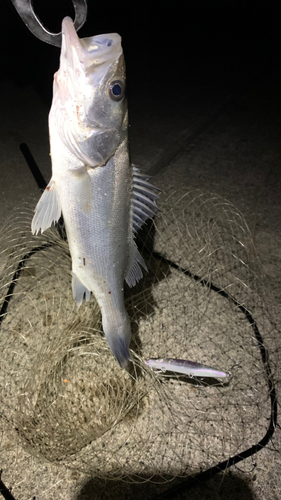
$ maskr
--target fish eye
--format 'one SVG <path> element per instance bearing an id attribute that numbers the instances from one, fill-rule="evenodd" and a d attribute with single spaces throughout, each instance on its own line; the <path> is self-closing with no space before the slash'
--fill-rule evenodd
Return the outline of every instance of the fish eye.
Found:
<path id="1" fill-rule="evenodd" d="M 125 85 L 123 81 L 119 80 L 114 80 L 116 81 L 112 81 L 109 85 L 109 94 L 112 100 L 113 99 L 115 101 L 120 101 L 123 99 L 125 92 Z"/>

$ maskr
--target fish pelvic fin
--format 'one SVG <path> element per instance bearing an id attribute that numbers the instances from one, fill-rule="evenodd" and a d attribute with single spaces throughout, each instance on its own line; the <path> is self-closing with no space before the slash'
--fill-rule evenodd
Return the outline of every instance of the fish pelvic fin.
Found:
<path id="1" fill-rule="evenodd" d="M 36 206 L 35 210 L 35 214 L 32 220 L 31 227 L 32 234 L 38 234 L 41 229 L 41 233 L 42 233 L 51 226 L 53 222 L 57 222 L 61 215 L 61 207 L 55 182 L 52 178 L 42 195 Z"/>

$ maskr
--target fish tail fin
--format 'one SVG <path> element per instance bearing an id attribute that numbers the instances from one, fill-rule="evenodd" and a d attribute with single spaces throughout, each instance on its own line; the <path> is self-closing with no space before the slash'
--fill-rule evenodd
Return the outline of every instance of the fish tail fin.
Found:
<path id="1" fill-rule="evenodd" d="M 110 348 L 113 354 L 117 360 L 121 368 L 124 369 L 131 358 L 129 351 L 129 347 L 131 336 L 131 331 L 129 318 L 125 310 L 123 314 L 117 311 L 109 321 L 107 315 L 103 312 L 103 330 Z"/>
<path id="2" fill-rule="evenodd" d="M 127 365 L 128 361 L 131 359 L 128 347 L 126 343 L 125 339 L 119 336 L 114 336 L 109 343 L 110 348 L 112 352 L 117 360 L 121 368 L 124 369 Z"/>

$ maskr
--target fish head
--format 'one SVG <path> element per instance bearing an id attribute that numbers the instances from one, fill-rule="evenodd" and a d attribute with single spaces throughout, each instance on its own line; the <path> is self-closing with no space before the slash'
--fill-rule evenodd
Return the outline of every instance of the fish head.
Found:
<path id="1" fill-rule="evenodd" d="M 78 37 L 71 19 L 67 16 L 62 23 L 62 43 L 60 61 L 60 67 L 54 78 L 54 84 L 53 103 L 50 115 L 55 124 L 58 133 L 65 146 L 85 164 L 95 167 L 104 165 L 111 156 L 113 156 L 118 146 L 127 134 L 128 121 L 127 104 L 125 96 L 126 76 L 124 59 L 120 35 L 115 33 L 95 36 L 82 39 Z"/>

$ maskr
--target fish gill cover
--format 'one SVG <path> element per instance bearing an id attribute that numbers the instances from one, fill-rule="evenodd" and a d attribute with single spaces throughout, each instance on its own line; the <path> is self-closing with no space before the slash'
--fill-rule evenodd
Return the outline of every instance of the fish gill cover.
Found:
<path id="1" fill-rule="evenodd" d="M 55 227 L 48 230 L 38 238 L 29 234 L 33 203 L 10 218 L 1 231 L 1 286 L 2 308 L 0 346 L 1 373 L 0 378 L 1 416 L 7 430 L 1 439 L 1 465 L 5 482 L 13 487 L 13 493 L 18 500 L 25 498 L 32 483 L 32 494 L 41 499 L 57 498 L 56 488 L 68 468 L 80 477 L 119 479 L 129 481 L 166 483 L 177 477 L 186 478 L 199 474 L 234 456 L 240 456 L 266 435 L 271 415 L 270 398 L 272 394 L 276 365 L 275 327 L 270 312 L 262 274 L 249 230 L 241 213 L 225 200 L 217 196 L 193 191 L 171 193 L 161 206 L 162 213 L 141 236 L 143 243 L 139 246 L 150 270 L 135 288 L 126 290 L 126 305 L 132 325 L 131 361 L 127 370 L 121 370 L 111 354 L 101 329 L 101 314 L 94 297 L 78 310 L 71 295 L 71 261 L 66 242 L 62 241 Z M 145 359 L 167 357 L 188 359 L 231 372 L 227 380 L 192 379 L 174 374 L 154 373 L 145 363 Z M 50 472 L 56 481 L 49 483 Z"/>

